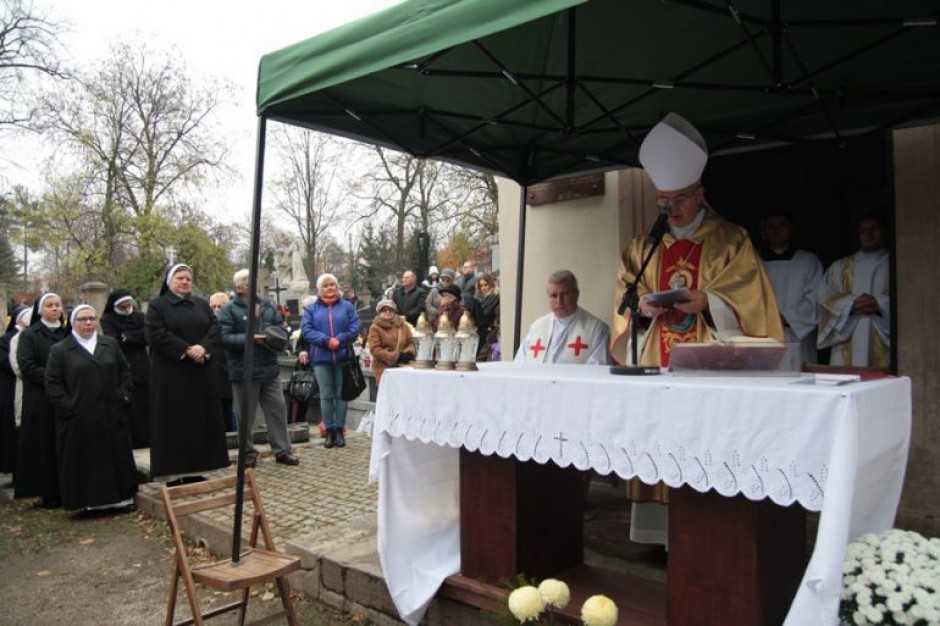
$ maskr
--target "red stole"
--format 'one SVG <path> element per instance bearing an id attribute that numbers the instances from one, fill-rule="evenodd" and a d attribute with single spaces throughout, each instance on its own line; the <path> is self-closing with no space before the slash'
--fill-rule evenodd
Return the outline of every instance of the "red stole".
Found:
<path id="1" fill-rule="evenodd" d="M 698 282 L 702 244 L 686 239 L 676 241 L 668 246 L 664 244 L 661 252 L 659 286 L 660 291 L 685 287 L 693 290 L 698 289 Z M 671 349 L 676 343 L 693 342 L 698 341 L 697 316 L 686 314 L 674 308 L 670 309 L 658 318 L 660 349 L 660 362 L 663 367 L 668 367 Z"/>

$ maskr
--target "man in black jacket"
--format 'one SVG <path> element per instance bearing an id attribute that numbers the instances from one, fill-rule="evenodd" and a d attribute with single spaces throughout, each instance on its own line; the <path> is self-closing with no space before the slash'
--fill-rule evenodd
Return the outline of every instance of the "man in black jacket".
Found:
<path id="1" fill-rule="evenodd" d="M 245 269 L 237 271 L 233 279 L 236 295 L 234 299 L 222 309 L 219 315 L 222 343 L 226 349 L 230 379 L 232 383 L 237 408 L 241 411 L 243 394 L 248 393 L 247 429 L 249 434 L 246 467 L 255 467 L 259 453 L 253 444 L 251 435 L 259 403 L 264 412 L 269 444 L 275 455 L 276 462 L 288 465 L 299 465 L 299 459 L 292 454 L 287 429 L 287 411 L 279 376 L 278 354 L 266 345 L 264 330 L 270 326 L 282 326 L 282 317 L 268 300 L 260 300 L 253 340 L 256 345 L 253 352 L 253 371 L 251 380 L 246 382 L 244 378 L 245 363 L 244 348 L 247 330 L 249 278 L 249 271 Z"/>
<path id="2" fill-rule="evenodd" d="M 404 316 L 409 323 L 413 326 L 417 324 L 417 321 L 424 307 L 427 293 L 424 287 L 417 284 L 415 272 L 409 270 L 404 272 L 402 278 L 403 285 L 395 290 L 393 297 L 395 304 L 400 315 Z"/>

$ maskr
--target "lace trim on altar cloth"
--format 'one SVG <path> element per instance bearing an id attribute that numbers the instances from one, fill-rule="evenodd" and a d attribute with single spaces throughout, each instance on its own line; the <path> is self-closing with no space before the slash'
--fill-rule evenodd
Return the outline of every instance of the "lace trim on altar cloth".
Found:
<path id="1" fill-rule="evenodd" d="M 691 452 L 684 446 L 669 450 L 657 441 L 649 448 L 640 447 L 634 440 L 622 444 L 589 440 L 573 432 L 562 430 L 553 435 L 523 432 L 513 428 L 502 430 L 433 415 L 421 415 L 412 411 L 406 413 L 393 410 L 389 417 L 377 421 L 375 437 L 381 431 L 391 436 L 468 450 L 486 455 L 496 454 L 503 458 L 515 457 L 521 461 L 552 462 L 562 467 L 573 466 L 582 471 L 591 470 L 603 475 L 613 473 L 624 479 L 637 478 L 648 484 L 663 482 L 671 487 L 689 486 L 702 493 L 713 490 L 724 496 L 742 495 L 754 501 L 768 498 L 778 505 L 787 506 L 796 502 L 810 511 L 821 511 L 828 472 L 826 464 L 805 468 L 794 459 L 784 466 L 772 463 L 765 457 L 745 459 L 737 449 L 720 455 L 710 450 Z"/>

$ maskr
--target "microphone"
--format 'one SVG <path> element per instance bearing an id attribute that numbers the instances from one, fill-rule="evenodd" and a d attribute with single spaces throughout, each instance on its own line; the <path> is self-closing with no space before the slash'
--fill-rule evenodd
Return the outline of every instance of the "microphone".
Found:
<path id="1" fill-rule="evenodd" d="M 650 231 L 648 238 L 648 242 L 655 247 L 668 230 L 668 220 L 671 214 L 672 208 L 671 203 L 666 203 L 661 208 L 657 219 Z"/>
<path id="2" fill-rule="evenodd" d="M 655 249 L 658 245 L 669 228 L 668 222 L 672 209 L 671 203 L 667 202 L 661 207 L 656 221 L 650 231 L 648 236 L 648 240 L 652 247 L 649 251 L 639 272 L 636 277 L 636 281 L 639 281 L 640 277 L 645 269 Z M 629 284 L 623 295 L 617 310 L 618 315 L 623 315 L 626 310 L 631 304 L 632 299 L 635 303 L 636 293 L 636 282 Z"/>
<path id="3" fill-rule="evenodd" d="M 631 284 L 624 292 L 620 303 L 618 307 L 617 314 L 620 316 L 624 315 L 625 312 L 629 305 L 630 300 L 630 296 L 633 285 Z"/>

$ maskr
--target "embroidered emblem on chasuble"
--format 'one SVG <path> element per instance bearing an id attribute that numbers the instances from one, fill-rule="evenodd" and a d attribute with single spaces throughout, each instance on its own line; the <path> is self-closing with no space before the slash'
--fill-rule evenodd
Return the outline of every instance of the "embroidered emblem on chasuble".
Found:
<path id="1" fill-rule="evenodd" d="M 692 290 L 698 289 L 699 272 L 702 243 L 697 243 L 687 239 L 683 239 L 663 248 L 661 256 L 659 284 L 659 290 L 679 289 L 684 287 Z M 670 352 L 676 343 L 688 343 L 697 341 L 697 315 L 684 313 L 675 308 L 671 308 L 658 318 L 661 362 L 662 367 L 668 367 Z"/>

